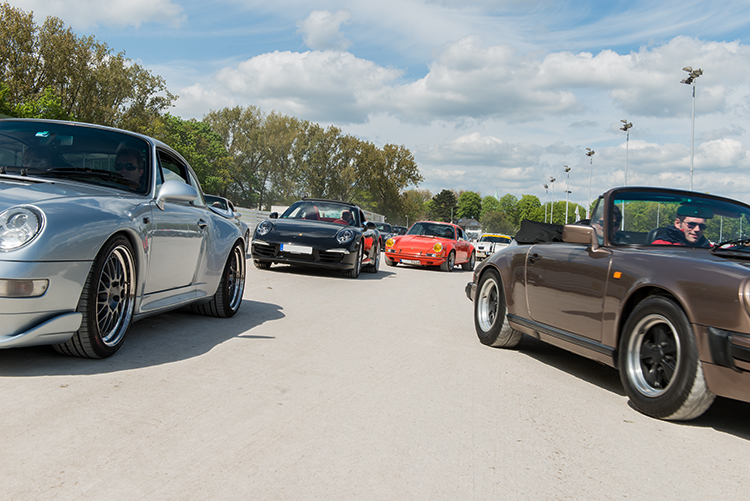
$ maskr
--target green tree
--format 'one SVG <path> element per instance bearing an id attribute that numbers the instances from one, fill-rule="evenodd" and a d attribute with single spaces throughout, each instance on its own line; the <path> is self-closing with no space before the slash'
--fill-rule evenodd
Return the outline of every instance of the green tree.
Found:
<path id="1" fill-rule="evenodd" d="M 432 195 L 429 190 L 412 189 L 402 193 L 404 212 L 403 216 L 396 216 L 391 219 L 397 222 L 401 225 L 409 226 L 408 225 L 417 221 L 428 219 L 428 205 L 431 201 Z"/>
<path id="2" fill-rule="evenodd" d="M 231 182 L 230 173 L 231 159 L 224 146 L 222 139 L 207 123 L 194 120 L 184 120 L 166 113 L 153 127 L 153 136 L 176 149 L 190 164 L 196 173 L 203 189 L 207 193 L 219 194 L 225 197 L 227 188 Z"/>
<path id="3" fill-rule="evenodd" d="M 485 196 L 482 200 L 482 208 L 479 220 L 481 221 L 484 217 L 487 212 L 497 212 L 501 211 L 501 206 L 497 198 L 493 196 Z"/>
<path id="4" fill-rule="evenodd" d="M 512 235 L 515 234 L 516 230 L 515 226 L 508 216 L 502 211 L 493 210 L 485 212 L 481 221 L 483 231 L 490 233 L 500 233 Z"/>
<path id="5" fill-rule="evenodd" d="M 537 196 L 531 195 L 522 195 L 522 196 L 518 203 L 518 214 L 519 222 L 525 219 L 542 222 L 544 219 L 544 209 Z"/>
<path id="6" fill-rule="evenodd" d="M 511 194 L 507 194 L 499 199 L 500 210 L 505 213 L 511 223 L 517 228 L 520 224 L 519 215 L 518 198 Z"/>
<path id="7" fill-rule="evenodd" d="M 79 37 L 58 18 L 49 16 L 40 27 L 34 22 L 33 15 L 6 3 L 0 4 L 0 80 L 9 87 L 5 99 L 11 107 L 22 106 L 21 113 L 32 115 L 73 117 L 77 120 L 126 128 L 142 132 L 149 132 L 155 118 L 167 110 L 176 97 L 169 92 L 162 78 L 154 75 L 120 53 L 114 53 L 105 43 L 97 41 L 93 36 Z"/>
<path id="8" fill-rule="evenodd" d="M 447 222 L 451 221 L 451 217 L 456 217 L 457 202 L 455 194 L 450 190 L 444 189 L 432 198 L 431 203 L 428 209 L 429 211 L 428 217 L 436 221 L 442 221 Z"/>
<path id="9" fill-rule="evenodd" d="M 457 203 L 457 218 L 472 218 L 478 221 L 480 219 L 482 210 L 482 201 L 481 197 L 478 193 L 470 191 L 465 191 L 459 197 Z"/>

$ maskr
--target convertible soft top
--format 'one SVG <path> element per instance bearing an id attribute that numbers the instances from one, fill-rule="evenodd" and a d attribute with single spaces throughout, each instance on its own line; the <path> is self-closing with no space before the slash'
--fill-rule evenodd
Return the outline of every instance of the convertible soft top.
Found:
<path id="1" fill-rule="evenodd" d="M 539 222 L 523 219 L 520 228 L 515 237 L 518 244 L 530 244 L 552 242 L 562 242 L 563 225 Z"/>

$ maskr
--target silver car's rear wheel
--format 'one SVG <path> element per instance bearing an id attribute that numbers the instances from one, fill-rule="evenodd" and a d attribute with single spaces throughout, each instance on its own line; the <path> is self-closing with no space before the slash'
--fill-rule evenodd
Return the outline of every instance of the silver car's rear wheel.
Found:
<path id="1" fill-rule="evenodd" d="M 225 265 L 219 287 L 209 303 L 194 305 L 192 308 L 194 312 L 205 315 L 224 318 L 228 318 L 234 316 L 237 312 L 241 304 L 244 291 L 246 272 L 246 259 L 244 246 L 238 242 L 234 246 Z"/>
<path id="2" fill-rule="evenodd" d="M 131 322 L 133 313 L 136 281 L 135 264 L 132 248 L 128 239 L 119 235 L 106 244 L 97 257 L 84 286 L 77 310 L 83 314 L 82 326 L 67 343 L 54 346 L 57 351 L 71 355 L 92 358 L 104 358 L 112 355 L 121 347 Z"/>

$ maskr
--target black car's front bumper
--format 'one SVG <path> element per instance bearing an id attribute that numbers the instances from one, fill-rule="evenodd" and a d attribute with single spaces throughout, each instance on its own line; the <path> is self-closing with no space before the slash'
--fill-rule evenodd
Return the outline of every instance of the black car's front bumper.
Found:
<path id="1" fill-rule="evenodd" d="M 253 240 L 251 247 L 251 251 L 252 259 L 264 262 L 312 266 L 331 269 L 344 270 L 354 269 L 356 259 L 356 252 L 344 248 L 326 249 L 311 248 L 309 253 L 305 252 L 294 251 L 290 252 L 281 250 L 282 244 L 257 240 Z"/>
<path id="2" fill-rule="evenodd" d="M 476 294 L 476 290 L 477 284 L 474 282 L 468 282 L 465 288 L 465 292 L 469 300 L 474 301 Z"/>

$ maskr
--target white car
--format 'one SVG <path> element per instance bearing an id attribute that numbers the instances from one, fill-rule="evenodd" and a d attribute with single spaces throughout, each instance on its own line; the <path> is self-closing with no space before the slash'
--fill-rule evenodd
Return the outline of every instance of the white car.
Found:
<path id="1" fill-rule="evenodd" d="M 475 245 L 476 249 L 476 259 L 483 259 L 491 255 L 501 249 L 509 246 L 514 242 L 513 238 L 509 236 L 501 234 L 483 234 Z"/>

